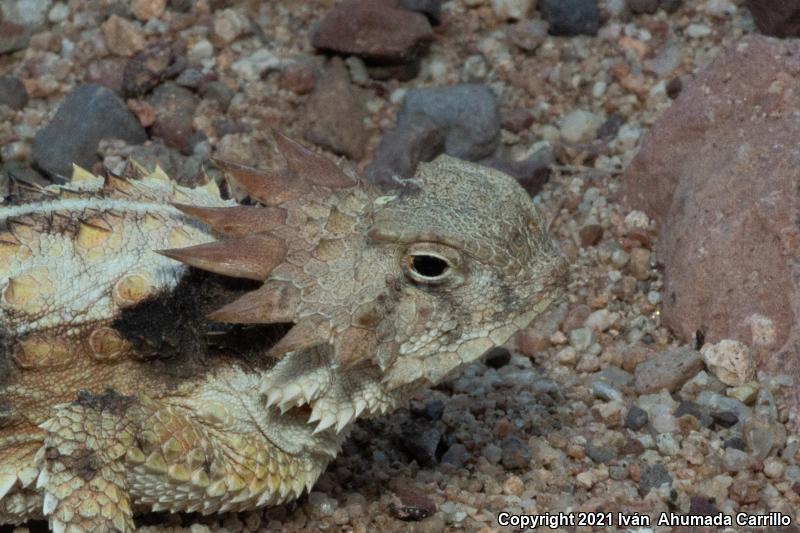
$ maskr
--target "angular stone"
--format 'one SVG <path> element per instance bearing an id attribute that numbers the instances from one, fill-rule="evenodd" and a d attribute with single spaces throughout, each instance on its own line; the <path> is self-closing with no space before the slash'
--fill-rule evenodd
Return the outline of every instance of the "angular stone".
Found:
<path id="1" fill-rule="evenodd" d="M 663 389 L 673 392 L 683 385 L 686 381 L 699 372 L 703 367 L 703 360 L 699 352 L 689 349 L 680 349 L 678 350 L 667 350 L 639 364 L 635 370 L 635 388 L 641 394 L 647 394 L 656 392 Z"/>
<path id="2" fill-rule="evenodd" d="M 13 52 L 27 47 L 30 39 L 30 35 L 23 26 L 7 21 L 0 20 L 0 54 Z"/>
<path id="3" fill-rule="evenodd" d="M 795 347 L 800 339 L 800 321 L 796 315 L 800 288 L 795 274 L 800 245 L 800 192 L 797 179 L 800 130 L 800 94 L 796 90 L 800 67 L 800 41 L 749 35 L 735 43 L 685 87 L 676 101 L 656 122 L 623 177 L 622 200 L 629 208 L 644 211 L 656 220 L 660 229 L 656 252 L 664 267 L 665 283 L 662 322 L 688 343 L 701 331 L 706 342 L 716 343 L 722 339 L 739 340 L 753 349 L 758 368 L 800 376 L 800 357 Z"/>
<path id="4" fill-rule="evenodd" d="M 29 97 L 24 85 L 18 78 L 10 76 L 0 76 L 0 106 L 4 105 L 16 110 L 22 109 L 27 105 Z"/>
<path id="5" fill-rule="evenodd" d="M 96 85 L 88 84 L 75 87 L 64 99 L 50 123 L 36 133 L 32 146 L 32 159 L 35 165 L 52 176 L 69 177 L 71 173 L 73 162 L 88 169 L 98 160 L 97 149 L 100 140 L 109 138 L 120 139 L 130 144 L 142 144 L 147 138 L 145 131 L 123 101 L 107 88 Z"/>
<path id="6" fill-rule="evenodd" d="M 582 34 L 591 36 L 596 35 L 600 25 L 599 12 L 595 0 L 543 0 L 538 4 L 544 18 L 549 22 L 549 31 L 552 35 L 565 36 L 573 36 Z"/>
<path id="7" fill-rule="evenodd" d="M 341 59 L 333 58 L 319 79 L 306 107 L 306 115 L 309 123 L 305 136 L 308 140 L 339 155 L 344 155 L 353 160 L 359 160 L 363 158 L 369 134 L 364 125 L 364 121 L 367 115 L 366 98 L 362 89 L 351 84 L 348 71 Z"/>
<path id="8" fill-rule="evenodd" d="M 195 110 L 199 103 L 198 97 L 190 91 L 171 82 L 160 85 L 147 100 L 156 113 L 156 119 L 152 129 L 152 136 L 163 139 L 166 145 L 173 148 L 182 149 L 186 144 L 193 132 L 193 119 Z"/>
<path id="9" fill-rule="evenodd" d="M 800 2 L 795 1 L 755 0 L 748 0 L 747 5 L 752 14 L 754 22 L 759 31 L 766 35 L 782 38 L 793 38 L 800 37 Z"/>
<path id="10" fill-rule="evenodd" d="M 430 161 L 444 151 L 444 132 L 430 119 L 424 118 L 405 127 L 392 129 L 382 137 L 372 161 L 365 169 L 365 175 L 368 180 L 388 189 L 396 188 L 398 184 L 395 178 L 406 179 L 412 177 L 419 163 Z"/>
<path id="11" fill-rule="evenodd" d="M 487 86 L 474 84 L 462 84 L 453 86 L 413 89 L 406 94 L 397 118 L 398 127 L 403 127 L 425 118 L 430 119 L 438 127 L 445 131 L 445 153 L 452 156 L 474 161 L 493 154 L 499 143 L 500 127 L 494 94 Z"/>
<path id="12" fill-rule="evenodd" d="M 393 2 L 385 0 L 373 1 L 348 0 L 338 5 L 325 16 L 311 35 L 311 43 L 315 48 L 345 55 L 355 55 L 370 61 L 395 63 L 406 62 L 420 57 L 427 49 L 433 38 L 430 24 L 424 14 L 396 8 Z"/>

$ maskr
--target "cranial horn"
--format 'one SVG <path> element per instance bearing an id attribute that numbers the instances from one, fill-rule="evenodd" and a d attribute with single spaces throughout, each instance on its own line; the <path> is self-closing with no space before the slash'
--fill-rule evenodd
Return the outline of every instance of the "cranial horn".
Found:
<path id="1" fill-rule="evenodd" d="M 335 162 L 310 150 L 301 144 L 278 132 L 274 132 L 274 137 L 280 151 L 284 157 L 290 170 L 307 182 L 331 188 L 341 188 L 354 186 L 356 182 L 341 170 Z"/>
<path id="2" fill-rule="evenodd" d="M 233 207 L 200 207 L 174 203 L 173 206 L 182 212 L 210 226 L 216 231 L 224 235 L 233 236 L 239 236 L 269 231 L 285 223 L 286 217 L 286 212 L 283 208 L 273 207 L 237 206 Z"/>
<path id="3" fill-rule="evenodd" d="M 327 344 L 330 340 L 331 330 L 330 321 L 322 317 L 317 315 L 310 317 L 306 317 L 299 322 L 276 344 L 271 349 L 269 353 L 271 356 L 278 357 L 290 352 L 306 349 L 323 344 Z"/>
<path id="4" fill-rule="evenodd" d="M 230 174 L 252 197 L 266 205 L 277 205 L 301 196 L 309 190 L 308 185 L 299 179 L 281 174 L 256 169 L 251 167 L 217 159 L 212 159 L 213 163 L 224 172 Z"/>
<path id="5" fill-rule="evenodd" d="M 286 323 L 294 321 L 300 302 L 300 291 L 290 282 L 274 280 L 269 280 L 260 288 L 246 294 L 209 315 L 210 319 L 217 321 L 230 323 L 249 324 Z"/>
<path id="6" fill-rule="evenodd" d="M 161 254 L 194 267 L 220 274 L 235 277 L 263 281 L 273 269 L 284 260 L 286 252 L 286 246 L 282 240 L 266 234 L 255 234 L 180 249 L 162 250 L 157 252 Z"/>

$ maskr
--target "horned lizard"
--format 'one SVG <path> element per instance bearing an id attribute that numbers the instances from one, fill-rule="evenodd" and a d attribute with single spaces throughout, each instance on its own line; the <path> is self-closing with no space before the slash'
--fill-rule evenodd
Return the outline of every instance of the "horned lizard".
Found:
<path id="1" fill-rule="evenodd" d="M 96 176 L 77 167 L 69 183 L 47 187 L 33 200 L 0 205 L 0 524 L 46 518 L 54 531 L 132 531 L 135 513 L 151 510 L 212 513 L 250 509 L 292 500 L 311 487 L 336 453 L 357 417 L 388 413 L 425 385 L 434 384 L 521 329 L 561 294 L 567 268 L 526 193 L 513 179 L 497 171 L 446 156 L 421 165 L 415 178 L 399 184 L 397 193 L 383 194 L 330 160 L 280 135 L 275 137 L 290 172 L 278 174 L 222 162 L 219 166 L 255 200 L 249 206 L 223 199 L 214 181 L 194 188 L 177 185 L 158 168 L 149 174 L 132 162 L 122 176 Z"/>

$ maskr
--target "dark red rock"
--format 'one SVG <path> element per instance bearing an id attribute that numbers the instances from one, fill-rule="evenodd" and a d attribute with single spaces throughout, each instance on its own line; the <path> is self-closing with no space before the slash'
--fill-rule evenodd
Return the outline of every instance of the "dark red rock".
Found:
<path id="1" fill-rule="evenodd" d="M 367 65 L 367 71 L 370 78 L 381 81 L 392 79 L 400 81 L 407 81 L 416 77 L 419 73 L 421 66 L 420 61 L 414 60 L 409 62 L 387 65 L 383 64 L 379 65 Z"/>
<path id="2" fill-rule="evenodd" d="M 517 179 L 518 183 L 528 192 L 530 196 L 535 196 L 542 188 L 549 178 L 550 174 L 550 166 L 552 162 L 535 155 L 527 159 L 519 161 L 514 160 L 503 157 L 495 156 L 485 159 L 479 161 L 480 163 L 505 173 Z"/>
<path id="3" fill-rule="evenodd" d="M 355 55 L 369 61 L 396 63 L 406 62 L 419 58 L 427 49 L 433 39 L 430 23 L 423 14 L 395 7 L 394 2 L 385 0 L 348 0 L 338 5 L 326 15 L 311 35 L 311 45 L 318 49 L 345 55 Z"/>
<path id="4" fill-rule="evenodd" d="M 513 133 L 519 133 L 529 128 L 534 123 L 534 118 L 530 112 L 526 109 L 518 108 L 506 111 L 501 111 L 499 116 L 501 127 Z"/>
<path id="5" fill-rule="evenodd" d="M 93 84 L 104 86 L 118 94 L 122 94 L 124 68 L 128 60 L 124 58 L 114 57 L 109 58 L 99 59 L 89 64 L 87 82 Z"/>
<path id="6" fill-rule="evenodd" d="M 314 71 L 310 66 L 300 63 L 294 63 L 286 67 L 282 72 L 279 83 L 281 88 L 288 90 L 300 95 L 309 93 L 313 90 L 316 80 Z"/>
<path id="7" fill-rule="evenodd" d="M 800 355 L 796 350 L 800 337 L 800 280 L 796 279 L 796 263 L 800 248 L 800 195 L 797 178 L 800 130 L 800 94 L 796 91 L 800 68 L 800 42 L 752 35 L 737 41 L 683 89 L 679 97 L 654 125 L 623 177 L 622 200 L 629 208 L 643 210 L 656 220 L 660 229 L 656 250 L 665 272 L 662 322 L 684 340 L 691 343 L 697 331 L 703 332 L 707 343 L 731 337 L 755 348 L 761 369 L 800 376 Z"/>
<path id="8" fill-rule="evenodd" d="M 29 97 L 24 85 L 18 78 L 10 76 L 0 76 L 0 106 L 4 105 L 16 110 L 22 109 L 27 105 Z"/>
<path id="9" fill-rule="evenodd" d="M 389 511 L 391 515 L 398 519 L 405 521 L 417 521 L 422 520 L 434 514 L 437 508 L 434 502 L 423 493 L 411 488 L 403 487 L 395 490 L 395 497 L 389 506 Z"/>
<path id="10" fill-rule="evenodd" d="M 122 86 L 124 94 L 128 96 L 135 96 L 142 95 L 150 91 L 164 81 L 178 75 L 186 67 L 186 60 L 178 55 L 170 45 L 162 43 L 151 47 L 134 55 L 126 64 L 122 75 L 123 81 Z"/>
<path id="11" fill-rule="evenodd" d="M 353 160 L 363 159 L 369 134 L 364 125 L 364 121 L 367 115 L 366 98 L 363 90 L 351 84 L 349 73 L 342 60 L 334 57 L 325 69 L 308 101 L 306 108 L 306 116 L 309 123 L 305 135 L 306 139 L 339 155 L 344 155 Z"/>
<path id="12" fill-rule="evenodd" d="M 782 38 L 792 37 L 793 38 L 800 37 L 800 1 L 796 0 L 748 0 L 747 5 L 752 14 L 754 22 L 759 31 L 766 35 Z"/>
<path id="13" fill-rule="evenodd" d="M 159 86 L 148 99 L 148 104 L 156 111 L 156 118 L 151 131 L 153 137 L 161 138 L 168 147 L 182 149 L 186 144 L 193 131 L 193 116 L 199 102 L 198 97 L 188 90 L 173 83 L 169 82 Z"/>
<path id="14" fill-rule="evenodd" d="M 579 230 L 579 235 L 582 247 L 586 247 L 593 246 L 600 242 L 604 233 L 602 226 L 595 224 L 591 224 L 583 227 Z"/>
<path id="15" fill-rule="evenodd" d="M 673 77 L 667 84 L 665 89 L 668 97 L 673 100 L 677 98 L 683 88 L 683 84 L 680 77 Z"/>
<path id="16" fill-rule="evenodd" d="M 0 54 L 9 53 L 26 48 L 30 40 L 30 36 L 25 27 L 11 22 L 0 20 Z"/>

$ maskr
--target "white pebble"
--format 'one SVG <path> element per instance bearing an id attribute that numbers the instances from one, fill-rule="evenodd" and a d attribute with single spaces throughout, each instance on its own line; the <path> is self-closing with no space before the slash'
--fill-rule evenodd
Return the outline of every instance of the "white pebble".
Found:
<path id="1" fill-rule="evenodd" d="M 638 210 L 634 210 L 629 213 L 625 218 L 625 225 L 627 230 L 630 231 L 637 229 L 647 229 L 649 225 L 650 221 L 648 215 L 643 212 Z"/>
<path id="2" fill-rule="evenodd" d="M 699 38 L 707 36 L 711 34 L 711 29 L 707 26 L 703 24 L 692 23 L 688 26 L 686 31 L 688 36 L 692 38 Z"/>
<path id="3" fill-rule="evenodd" d="M 190 61 L 197 62 L 207 59 L 213 56 L 214 50 L 212 43 L 205 39 L 203 39 L 195 43 L 189 50 L 187 55 Z"/>
<path id="4" fill-rule="evenodd" d="M 734 386 L 743 384 L 754 379 L 756 369 L 754 360 L 748 346 L 736 340 L 725 339 L 715 344 L 707 344 L 702 347 L 701 353 L 709 371 L 725 384 Z"/>
<path id="5" fill-rule="evenodd" d="M 531 7 L 531 0 L 491 0 L 492 9 L 496 17 L 502 20 L 519 20 L 526 17 Z"/>
<path id="6" fill-rule="evenodd" d="M 603 80 L 599 80 L 594 83 L 592 90 L 592 96 L 597 99 L 601 98 L 605 93 L 607 89 L 607 83 Z"/>
<path id="7" fill-rule="evenodd" d="M 65 4 L 61 2 L 57 2 L 50 10 L 48 16 L 48 20 L 52 23 L 57 24 L 62 22 L 67 19 L 70 13 L 69 7 Z"/>
<path id="8" fill-rule="evenodd" d="M 594 139 L 598 128 L 603 124 L 603 116 L 588 111 L 577 109 L 567 114 L 561 121 L 560 133 L 562 138 L 567 142 L 576 144 Z"/>

